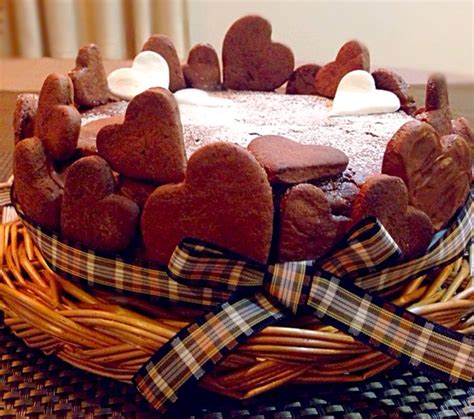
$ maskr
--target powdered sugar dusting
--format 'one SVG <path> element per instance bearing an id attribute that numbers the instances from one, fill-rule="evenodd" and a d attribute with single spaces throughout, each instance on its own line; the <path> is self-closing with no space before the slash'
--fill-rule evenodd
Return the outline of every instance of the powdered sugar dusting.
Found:
<path id="1" fill-rule="evenodd" d="M 201 146 L 217 141 L 227 141 L 239 144 L 245 147 L 254 138 L 261 135 L 281 135 L 304 144 L 319 144 L 335 147 L 345 152 L 349 158 L 348 173 L 352 174 L 354 182 L 361 183 L 369 174 L 380 173 L 383 156 L 387 142 L 402 125 L 413 119 L 403 112 L 362 116 L 350 116 L 328 117 L 332 101 L 318 96 L 292 95 L 278 93 L 225 91 L 209 93 L 212 97 L 230 99 L 218 107 L 210 107 L 191 105 L 180 105 L 181 120 L 188 157 Z M 125 112 L 127 102 L 117 102 L 93 110 L 83 115 L 83 124 L 99 119 L 103 114 L 114 115 Z"/>

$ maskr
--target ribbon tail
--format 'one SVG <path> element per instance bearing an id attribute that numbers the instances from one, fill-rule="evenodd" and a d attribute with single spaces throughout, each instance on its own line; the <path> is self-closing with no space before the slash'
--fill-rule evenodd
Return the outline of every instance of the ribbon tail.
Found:
<path id="1" fill-rule="evenodd" d="M 471 382 L 474 374 L 474 339 L 451 330 L 388 302 L 346 281 L 342 284 L 340 279 L 322 274 L 314 276 L 306 304 L 323 323 L 329 324 L 363 342 L 409 366 L 413 366 L 442 378 L 455 382 L 460 380 Z"/>
<path id="2" fill-rule="evenodd" d="M 151 359 L 138 371 L 133 380 L 137 388 L 153 407 L 162 412 L 166 410 L 190 389 L 227 354 L 239 344 L 262 329 L 279 321 L 285 317 L 284 310 L 261 293 L 258 293 L 251 298 L 243 298 L 236 301 L 223 303 L 216 311 L 206 314 L 195 323 L 183 329 L 172 339 L 153 355 Z"/>

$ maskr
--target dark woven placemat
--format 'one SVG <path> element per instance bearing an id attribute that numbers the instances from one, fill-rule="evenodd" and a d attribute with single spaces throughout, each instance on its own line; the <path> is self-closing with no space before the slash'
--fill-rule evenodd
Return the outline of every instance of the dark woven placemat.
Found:
<path id="1" fill-rule="evenodd" d="M 300 386 L 280 389 L 247 401 L 235 401 L 197 389 L 192 398 L 180 403 L 170 416 L 215 419 L 230 417 L 244 417 L 258 419 L 270 418 L 335 417 L 339 418 L 396 417 L 422 418 L 429 417 L 474 417 L 474 386 L 450 385 L 422 375 L 393 372 L 387 375 L 363 383 L 351 385 Z M 0 418 L 12 418 L 20 416 L 37 417 L 51 416 L 56 417 L 158 417 L 132 386 L 95 376 L 76 369 L 54 357 L 48 357 L 40 352 L 29 348 L 0 323 Z"/>

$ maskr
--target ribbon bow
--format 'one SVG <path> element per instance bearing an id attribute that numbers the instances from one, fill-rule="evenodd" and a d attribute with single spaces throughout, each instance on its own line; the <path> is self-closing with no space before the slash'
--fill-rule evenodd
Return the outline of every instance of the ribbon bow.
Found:
<path id="1" fill-rule="evenodd" d="M 246 259 L 227 250 L 198 240 L 186 239 L 176 248 L 168 267 L 168 276 L 186 286 L 231 292 L 232 299 L 181 331 L 155 354 L 139 371 L 134 378 L 135 385 L 155 408 L 162 411 L 178 399 L 181 392 L 198 380 L 238 344 L 262 329 L 292 314 L 311 313 L 325 322 L 403 363 L 414 366 L 454 382 L 461 380 L 471 381 L 474 373 L 474 340 L 407 311 L 382 299 L 373 293 L 444 264 L 463 252 L 472 239 L 472 201 L 469 201 L 453 222 L 449 230 L 433 241 L 426 255 L 418 259 L 393 266 L 393 262 L 400 256 L 400 250 L 384 227 L 375 218 L 366 219 L 356 227 L 329 257 L 321 261 L 290 262 L 265 266 Z"/>

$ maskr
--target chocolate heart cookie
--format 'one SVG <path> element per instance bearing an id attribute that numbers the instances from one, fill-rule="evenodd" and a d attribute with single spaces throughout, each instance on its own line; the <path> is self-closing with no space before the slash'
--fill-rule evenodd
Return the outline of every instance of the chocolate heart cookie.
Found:
<path id="1" fill-rule="evenodd" d="M 348 157 L 341 151 L 335 148 L 329 146 L 315 145 L 307 145 L 301 144 L 281 136 L 261 136 L 252 140 L 248 146 L 249 150 L 262 165 L 267 173 L 270 184 L 282 184 L 289 185 L 327 178 L 338 175 L 344 172 L 348 164 Z"/>
<path id="2" fill-rule="evenodd" d="M 19 142 L 15 147 L 14 156 L 13 172 L 15 181 L 14 189 L 17 200 L 25 214 L 34 221 L 43 227 L 51 229 L 59 228 L 60 216 L 61 200 L 63 192 L 61 183 L 55 175 L 52 163 L 41 140 L 36 137 L 30 137 Z"/>
<path id="3" fill-rule="evenodd" d="M 229 89 L 242 90 L 271 91 L 277 88 L 287 81 L 294 68 L 294 57 L 292 51 L 287 47 L 279 43 L 272 42 L 271 37 L 272 29 L 270 23 L 260 16 L 246 16 L 236 21 L 228 30 L 224 38 L 222 54 L 223 60 L 223 75 L 225 87 Z"/>
<path id="4" fill-rule="evenodd" d="M 439 135 L 447 135 L 451 133 L 452 129 L 451 124 L 452 116 L 449 105 L 448 89 L 446 80 L 443 74 L 436 73 L 429 77 L 426 88 L 425 107 L 418 110 L 415 116 L 419 120 L 432 125 Z"/>
<path id="5" fill-rule="evenodd" d="M 400 100 L 400 109 L 410 115 L 414 114 L 416 110 L 416 104 L 414 98 L 409 93 L 409 85 L 405 82 L 401 76 L 387 69 L 380 68 L 373 71 L 372 74 L 377 89 L 385 90 L 393 92 Z"/>
<path id="6" fill-rule="evenodd" d="M 383 160 L 382 173 L 402 178 L 408 188 L 410 204 L 426 213 L 430 217 L 435 229 L 441 229 L 446 225 L 455 212 L 464 202 L 469 192 L 471 177 L 471 160 L 470 149 L 466 141 L 461 137 L 454 135 L 440 137 L 433 127 L 426 123 L 418 121 L 412 121 L 403 125 L 394 135 L 387 145 Z"/>
<path id="7" fill-rule="evenodd" d="M 219 61 L 217 54 L 213 47 L 208 44 L 196 44 L 190 51 L 188 56 L 187 63 L 183 65 L 183 72 L 186 83 L 188 87 L 206 90 L 216 90 L 220 88 L 221 80 L 221 75 Z"/>
<path id="8" fill-rule="evenodd" d="M 167 89 L 159 88 L 152 88 L 138 95 L 132 100 L 128 106 L 123 124 L 114 124 L 103 127 L 97 134 L 97 148 L 100 155 L 109 163 L 113 170 L 133 179 L 144 180 L 160 183 L 172 183 L 183 180 L 186 164 L 186 160 L 184 144 L 178 106 L 173 96 Z"/>
<path id="9" fill-rule="evenodd" d="M 399 246 L 405 259 L 411 259 L 420 256 L 425 252 L 431 241 L 433 234 L 433 226 L 428 216 L 422 211 L 408 205 L 408 191 L 402 180 L 398 177 L 385 175 L 375 175 L 368 178 L 361 188 L 359 193 L 356 197 L 353 206 L 352 217 L 354 224 L 370 215 L 378 218 Z"/>
<path id="10" fill-rule="evenodd" d="M 70 167 L 66 178 L 61 217 L 61 231 L 64 237 L 77 242 L 91 249 L 106 251 L 121 251 L 128 247 L 135 235 L 139 214 L 139 208 L 133 201 L 114 193 L 115 186 L 112 172 L 106 161 L 98 156 L 90 156 L 79 159 Z"/>
<path id="11" fill-rule="evenodd" d="M 109 95 L 106 72 L 103 63 L 102 57 L 98 46 L 94 44 L 87 44 L 79 49 L 76 59 L 76 66 L 69 74 L 74 86 L 74 100 L 77 106 L 82 107 L 93 107 L 107 103 L 109 99 Z"/>
<path id="12" fill-rule="evenodd" d="M 252 155 L 245 149 L 231 143 L 217 142 L 205 146 L 197 150 L 190 158 L 184 182 L 176 185 L 165 185 L 157 188 L 150 196 L 145 204 L 141 221 L 142 233 L 147 257 L 152 260 L 167 264 L 172 253 L 181 240 L 187 237 L 193 237 L 217 244 L 254 260 L 264 263 L 268 257 L 272 236 L 273 210 L 272 191 L 264 171 Z"/>
<path id="13" fill-rule="evenodd" d="M 71 157 L 76 149 L 81 125 L 81 118 L 80 114 L 73 104 L 73 86 L 70 78 L 64 75 L 53 73 L 48 76 L 44 82 L 39 96 L 37 112 L 35 122 L 35 135 L 43 141 L 48 151 L 54 160 L 66 160 Z"/>
<path id="14" fill-rule="evenodd" d="M 169 90 L 173 92 L 182 89 L 186 87 L 181 65 L 176 49 L 170 38 L 162 34 L 155 34 L 148 39 L 143 46 L 142 51 L 146 51 L 148 50 L 153 51 L 161 55 L 165 59 L 168 64 L 170 73 L 170 77 Z"/>
<path id="15" fill-rule="evenodd" d="M 349 219 L 345 217 L 332 215 L 330 205 L 324 192 L 316 186 L 308 184 L 301 184 L 290 189 L 283 197 L 280 204 L 280 218 L 278 228 L 278 241 L 277 250 L 279 262 L 318 259 L 334 246 L 340 234 L 341 228 L 348 225 Z"/>
<path id="16" fill-rule="evenodd" d="M 334 98 L 339 83 L 345 74 L 355 70 L 362 70 L 369 71 L 370 65 L 370 57 L 368 49 L 363 44 L 353 39 L 342 46 L 337 55 L 335 61 L 329 63 L 320 69 L 316 75 L 315 82 L 316 93 L 329 98 Z"/>
<path id="17" fill-rule="evenodd" d="M 293 71 L 288 80 L 286 88 L 286 94 L 292 94 L 315 95 L 317 94 L 315 85 L 316 73 L 320 70 L 321 66 L 314 64 L 306 64 L 299 67 Z"/>
<path id="18" fill-rule="evenodd" d="M 15 144 L 19 142 L 20 140 L 34 136 L 34 128 L 38 102 L 38 95 L 26 93 L 18 95 L 16 101 L 13 119 L 14 139 Z"/>

